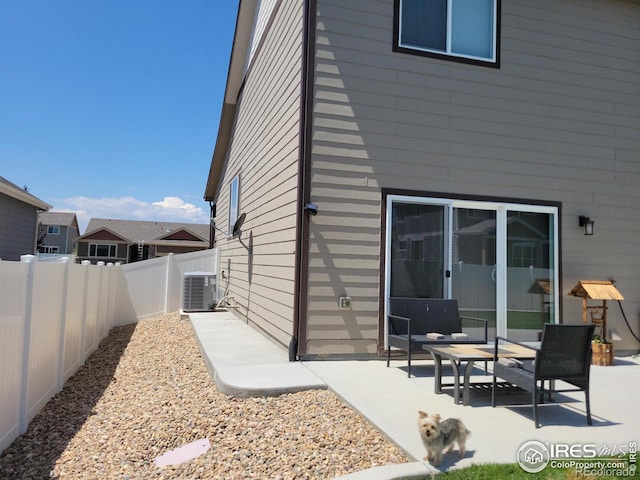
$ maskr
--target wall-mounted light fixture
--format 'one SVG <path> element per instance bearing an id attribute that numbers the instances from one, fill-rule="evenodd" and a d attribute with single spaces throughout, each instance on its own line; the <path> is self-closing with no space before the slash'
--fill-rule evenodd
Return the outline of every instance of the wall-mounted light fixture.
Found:
<path id="1" fill-rule="evenodd" d="M 589 218 L 590 217 L 583 216 L 579 216 L 579 226 L 580 226 L 584 228 L 584 235 L 593 235 L 594 231 L 594 221 Z"/>
<path id="2" fill-rule="evenodd" d="M 318 211 L 318 207 L 316 204 L 310 203 L 306 203 L 304 207 L 304 211 L 308 213 L 312 216 L 313 216 L 317 215 Z"/>

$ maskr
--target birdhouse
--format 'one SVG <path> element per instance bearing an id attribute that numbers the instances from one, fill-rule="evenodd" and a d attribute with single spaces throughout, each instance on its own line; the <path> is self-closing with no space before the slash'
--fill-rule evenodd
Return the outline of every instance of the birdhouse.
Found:
<path id="1" fill-rule="evenodd" d="M 607 342 L 606 338 L 607 332 L 607 300 L 624 300 L 624 298 L 617 289 L 612 281 L 580 280 L 570 292 L 569 295 L 582 298 L 583 308 L 582 318 L 584 324 L 589 320 L 600 329 L 603 344 L 599 345 L 594 344 L 593 349 L 594 355 L 592 363 L 602 365 L 611 365 L 613 362 L 613 346 Z M 599 360 L 600 355 L 596 353 L 603 349 L 607 349 L 603 358 Z M 600 304 L 593 304 L 589 305 L 589 300 L 594 301 L 600 301 Z"/>

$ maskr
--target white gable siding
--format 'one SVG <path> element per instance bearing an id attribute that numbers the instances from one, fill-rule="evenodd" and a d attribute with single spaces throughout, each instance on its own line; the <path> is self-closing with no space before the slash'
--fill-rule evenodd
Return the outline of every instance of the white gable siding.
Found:
<path id="1" fill-rule="evenodd" d="M 581 302 L 565 295 L 580 278 L 614 279 L 625 296 L 624 309 L 636 320 L 640 305 L 640 257 L 636 251 L 640 234 L 640 24 L 640 2 L 629 0 L 526 0 L 502 2 L 501 63 L 499 70 L 393 52 L 393 0 L 318 0 L 313 157 L 311 198 L 322 212 L 312 219 L 307 353 L 373 353 L 378 347 L 380 281 L 381 188 L 561 202 L 562 288 L 564 322 L 580 321 Z M 616 305 L 610 307 L 611 325 L 624 340 L 615 348 L 635 347 Z M 578 215 L 589 215 L 595 222 L 595 236 L 586 238 L 578 226 Z M 338 311 L 338 296 L 352 296 L 353 310 Z"/>
<path id="2" fill-rule="evenodd" d="M 280 3 L 260 49 L 256 51 L 238 103 L 234 129 L 217 202 L 217 225 L 226 230 L 229 212 L 229 183 L 238 173 L 240 177 L 239 211 L 247 214 L 241 239 L 228 239 L 220 232 L 216 233 L 221 255 L 220 269 L 227 279 L 219 276 L 222 289 L 229 287 L 229 294 L 238 305 L 236 312 L 285 345 L 289 344 L 293 331 L 293 307 L 298 153 L 299 143 L 302 46 L 302 0 L 288 1 Z M 263 1 L 263 9 L 269 3 Z"/>

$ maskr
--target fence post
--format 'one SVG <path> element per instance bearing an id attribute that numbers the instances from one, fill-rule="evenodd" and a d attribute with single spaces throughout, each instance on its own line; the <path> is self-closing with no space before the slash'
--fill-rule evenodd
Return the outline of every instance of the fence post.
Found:
<path id="1" fill-rule="evenodd" d="M 85 275 L 84 290 L 85 292 L 83 302 L 82 324 L 81 333 L 81 360 L 83 365 L 87 357 L 85 353 L 86 351 L 86 341 L 87 319 L 88 291 L 89 281 L 88 282 L 89 270 L 89 266 L 91 265 L 91 261 L 85 260 L 80 263 L 85 267 Z"/>
<path id="2" fill-rule="evenodd" d="M 104 279 L 103 279 L 105 272 L 105 265 L 106 265 L 104 261 L 99 261 L 95 264 L 100 267 L 101 267 L 99 271 L 98 288 L 98 294 L 96 314 L 96 328 L 97 344 L 99 345 L 101 341 L 106 335 L 104 331 L 104 317 L 103 313 L 104 299 L 103 285 Z"/>
<path id="3" fill-rule="evenodd" d="M 27 417 L 28 403 L 28 385 L 30 369 L 31 330 L 32 322 L 33 299 L 34 277 L 34 273 L 36 258 L 34 255 L 24 255 L 20 257 L 21 262 L 28 263 L 28 270 L 24 325 L 23 332 L 22 371 L 19 414 L 19 434 L 21 435 L 26 432 L 28 425 Z"/>
<path id="4" fill-rule="evenodd" d="M 165 289 L 164 296 L 165 294 L 164 303 L 164 312 L 165 314 L 169 313 L 169 299 L 171 288 L 171 282 L 173 271 L 173 266 L 174 262 L 173 253 L 169 253 L 167 256 L 166 276 Z"/>
<path id="5" fill-rule="evenodd" d="M 64 263 L 63 285 L 62 292 L 61 323 L 60 330 L 58 354 L 57 379 L 57 392 L 59 392 L 63 389 L 64 383 L 64 366 L 66 342 L 67 309 L 68 295 L 68 288 L 70 264 L 71 259 L 68 257 L 60 257 L 60 263 Z"/>
<path id="6" fill-rule="evenodd" d="M 107 299 L 106 320 L 106 324 L 107 332 L 109 332 L 113 326 L 114 322 L 113 320 L 115 309 L 115 296 L 113 291 L 114 275 L 114 262 L 108 262 L 106 266 L 107 266 L 107 281 L 108 279 L 107 288 Z"/>

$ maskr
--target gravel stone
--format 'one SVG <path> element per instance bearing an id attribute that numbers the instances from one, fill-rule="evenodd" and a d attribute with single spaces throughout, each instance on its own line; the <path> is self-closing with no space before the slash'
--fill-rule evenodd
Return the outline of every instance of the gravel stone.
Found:
<path id="1" fill-rule="evenodd" d="M 177 312 L 142 320 L 136 324 L 114 328 L 87 361 L 32 421 L 26 433 L 14 441 L 0 456 L 0 479 L 243 479 L 326 479 L 381 465 L 411 461 L 382 433 L 328 390 L 312 390 L 272 397 L 234 398 L 218 392 L 205 367 L 188 320 L 183 320 Z M 206 436 L 212 448 L 200 457 L 177 466 L 156 467 L 153 462 L 158 455 Z"/>

